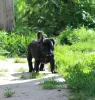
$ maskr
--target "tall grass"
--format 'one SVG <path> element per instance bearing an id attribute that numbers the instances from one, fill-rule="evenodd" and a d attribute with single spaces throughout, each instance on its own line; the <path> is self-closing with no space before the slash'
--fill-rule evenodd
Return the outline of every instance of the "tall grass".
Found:
<path id="1" fill-rule="evenodd" d="M 65 30 L 60 33 L 59 40 L 61 44 L 71 44 L 79 42 L 85 42 L 93 40 L 95 40 L 95 31 L 92 29 L 88 29 L 84 27 L 76 28 L 78 29 L 73 29 L 69 27 L 67 27 L 66 30 Z"/>
<path id="2" fill-rule="evenodd" d="M 69 33 L 66 35 L 65 35 L 67 39 L 73 45 L 66 45 L 66 43 L 64 41 L 64 34 L 60 34 L 62 35 L 59 37 L 61 41 L 60 42 L 65 45 L 59 45 L 55 47 L 55 53 L 57 69 L 60 74 L 64 75 L 65 78 L 67 82 L 69 88 L 71 88 L 74 92 L 76 97 L 72 97 L 74 98 L 70 100 L 86 100 L 87 100 L 91 97 L 95 96 L 95 37 L 95 31 L 91 29 L 87 29 L 83 27 L 79 29 L 73 29 L 75 30 L 69 29 L 70 30 L 66 29 L 68 30 L 64 31 Z M 81 99 L 80 98 L 80 96 L 78 99 L 78 94 L 81 95 Z M 81 94 L 82 92 L 83 94 L 83 95 Z M 63 41 L 64 43 L 61 42 Z M 87 99 L 82 99 L 85 98 Z"/>
<path id="3" fill-rule="evenodd" d="M 26 53 L 27 49 L 27 45 L 32 41 L 33 38 L 34 40 L 35 34 L 36 33 L 27 33 L 27 35 L 18 35 L 14 33 L 7 33 L 3 31 L 0 31 L 0 45 L 2 49 L 3 52 L 4 50 L 8 52 L 3 53 L 9 57 L 12 56 L 22 56 L 26 55 L 27 51 Z"/>

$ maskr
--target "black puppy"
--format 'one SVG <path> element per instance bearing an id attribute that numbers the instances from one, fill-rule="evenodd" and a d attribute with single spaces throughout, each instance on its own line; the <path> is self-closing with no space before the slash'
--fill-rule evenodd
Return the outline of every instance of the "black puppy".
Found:
<path id="1" fill-rule="evenodd" d="M 47 38 L 43 38 L 43 36 L 42 36 L 36 40 L 38 41 L 34 40 L 29 44 L 28 49 L 28 53 L 27 57 L 29 68 L 29 72 L 35 71 L 33 70 L 35 69 L 37 73 L 39 70 L 43 70 L 44 66 L 44 64 L 49 62 L 51 67 L 51 71 L 52 73 L 56 73 L 55 66 L 55 62 L 54 55 L 53 50 L 54 52 L 54 43 L 55 43 L 53 39 Z M 35 60 L 34 68 L 33 69 L 32 58 L 36 59 Z M 39 67 L 40 64 L 40 69 Z"/>

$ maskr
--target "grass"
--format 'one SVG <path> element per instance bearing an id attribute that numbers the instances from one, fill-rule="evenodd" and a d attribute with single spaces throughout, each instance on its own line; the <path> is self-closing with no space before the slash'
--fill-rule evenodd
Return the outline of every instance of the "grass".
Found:
<path id="1" fill-rule="evenodd" d="M 46 75 L 41 73 L 31 72 L 33 73 L 29 73 L 28 76 L 25 76 L 24 74 L 22 75 L 17 76 L 21 79 L 33 79 L 42 78 Z"/>
<path id="2" fill-rule="evenodd" d="M 0 72 L 8 72 L 8 69 L 0 69 Z"/>
<path id="3" fill-rule="evenodd" d="M 55 48 L 55 55 L 57 68 L 57 72 L 64 76 L 65 79 L 67 83 L 69 89 L 70 88 L 71 88 L 74 94 L 71 96 L 70 100 L 94 100 L 95 98 L 95 37 L 95 31 L 92 29 L 87 29 L 83 27 L 79 29 L 69 30 L 69 29 L 63 32 L 62 31 L 61 37 L 58 38 L 60 43 L 65 45 L 57 45 Z M 72 43 L 72 45 L 66 45 L 67 41 L 68 42 Z M 68 41 L 65 40 L 67 39 Z"/>
<path id="4" fill-rule="evenodd" d="M 14 61 L 14 63 L 26 63 L 27 61 L 27 60 L 19 58 L 15 58 Z"/>
<path id="5" fill-rule="evenodd" d="M 19 79 L 28 79 L 23 75 L 19 75 L 19 77 L 18 75 Z"/>
<path id="6" fill-rule="evenodd" d="M 7 97 L 11 97 L 16 93 L 11 90 L 13 89 L 8 87 L 5 89 L 4 96 Z"/>
<path id="7" fill-rule="evenodd" d="M 4 74 L 4 73 L 0 73 L 0 77 L 6 76 Z"/>
<path id="8" fill-rule="evenodd" d="M 19 70 L 18 68 L 16 72 L 25 72 L 29 70 L 25 68 L 19 68 Z"/>
<path id="9" fill-rule="evenodd" d="M 30 79 L 38 78 L 42 78 L 46 75 L 44 74 L 39 73 L 34 72 L 30 73 L 29 78 Z"/>
<path id="10" fill-rule="evenodd" d="M 0 60 L 4 60 L 5 62 L 6 58 L 4 56 L 0 56 Z"/>
<path id="11" fill-rule="evenodd" d="M 47 80 L 42 83 L 41 84 L 43 89 L 58 89 L 63 87 L 61 86 L 65 83 L 64 82 L 60 82 L 55 80 L 54 78 L 54 77 Z"/>

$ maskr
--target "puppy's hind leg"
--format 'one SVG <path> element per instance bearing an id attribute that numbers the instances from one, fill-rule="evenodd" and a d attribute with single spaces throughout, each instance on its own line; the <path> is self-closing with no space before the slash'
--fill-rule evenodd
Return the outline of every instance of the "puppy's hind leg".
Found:
<path id="1" fill-rule="evenodd" d="M 35 67 L 34 67 L 37 73 L 38 71 L 39 73 L 39 66 L 40 62 L 37 60 L 35 60 Z"/>
<path id="2" fill-rule="evenodd" d="M 33 69 L 32 59 L 32 55 L 28 53 L 27 58 L 29 68 L 29 72 L 31 72 L 35 69 Z"/>
<path id="3" fill-rule="evenodd" d="M 40 67 L 40 71 L 45 71 L 44 66 L 44 64 L 41 64 Z"/>

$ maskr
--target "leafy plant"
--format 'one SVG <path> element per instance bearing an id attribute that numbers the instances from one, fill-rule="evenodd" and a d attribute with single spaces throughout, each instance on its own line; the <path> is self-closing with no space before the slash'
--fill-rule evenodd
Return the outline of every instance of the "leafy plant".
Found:
<path id="1" fill-rule="evenodd" d="M 29 78 L 29 79 L 40 78 L 44 77 L 46 75 L 44 74 L 39 73 L 34 72 L 30 73 Z"/>
<path id="2" fill-rule="evenodd" d="M 0 77 L 6 76 L 4 74 L 4 73 L 0 73 Z"/>
<path id="3" fill-rule="evenodd" d="M 33 38 L 34 40 L 35 34 L 36 33 L 31 33 L 33 34 L 29 33 L 26 35 L 18 35 L 14 33 L 8 33 L 4 34 L 6 33 L 4 32 L 1 31 L 0 37 L 1 35 L 0 39 L 1 43 L 0 41 L 1 45 L 1 47 L 3 51 L 8 51 L 1 54 L 4 55 L 5 57 L 5 55 L 9 57 L 24 56 L 22 57 L 26 56 L 27 51 L 27 47 L 28 45 L 32 40 Z"/>
<path id="4" fill-rule="evenodd" d="M 28 79 L 23 75 L 22 75 L 17 76 L 21 79 Z"/>
<path id="5" fill-rule="evenodd" d="M 47 80 L 42 83 L 41 84 L 44 89 L 56 89 L 60 88 L 60 86 L 57 85 L 62 85 L 63 83 L 64 82 L 59 82 L 54 79 L 54 77 L 52 78 Z M 62 88 L 63 87 L 61 87 L 61 88 Z"/>
<path id="6" fill-rule="evenodd" d="M 16 92 L 12 92 L 12 88 L 7 87 L 5 90 L 4 96 L 8 97 L 12 97 L 15 93 Z"/>
<path id="7" fill-rule="evenodd" d="M 25 72 L 29 70 L 25 68 L 20 68 L 16 70 L 18 71 L 16 72 Z"/>
<path id="8" fill-rule="evenodd" d="M 41 73 L 31 72 L 33 73 L 29 73 L 28 76 L 25 76 L 24 74 L 22 75 L 17 76 L 21 79 L 31 79 L 42 78 L 46 75 Z"/>
<path id="9" fill-rule="evenodd" d="M 7 59 L 3 56 L 0 56 L 0 60 L 5 60 Z"/>
<path id="10" fill-rule="evenodd" d="M 28 61 L 20 58 L 15 58 L 14 61 L 14 63 L 26 63 Z"/>
<path id="11" fill-rule="evenodd" d="M 0 72 L 8 72 L 8 69 L 0 69 Z"/>
<path id="12" fill-rule="evenodd" d="M 68 85 L 68 87 L 72 89 L 74 94 L 74 96 L 69 100 L 86 100 L 93 99 L 95 95 L 95 77 L 94 79 L 95 73 L 95 48 L 94 43 L 95 45 L 95 41 L 94 34 L 95 36 L 95 31 L 91 29 L 87 29 L 83 27 L 79 28 L 81 29 L 68 29 L 63 33 L 67 32 L 68 34 L 66 35 L 61 34 L 60 38 L 57 39 L 61 40 L 59 39 L 64 39 L 64 37 L 68 38 L 72 44 L 73 45 L 65 45 L 65 43 L 63 42 L 64 45 L 59 45 L 55 46 L 55 53 L 56 61 L 57 71 L 64 76 Z"/>
<path id="13" fill-rule="evenodd" d="M 86 1 L 78 0 L 58 0 L 50 0 L 46 1 L 42 0 L 41 1 L 35 0 L 25 0 L 19 1 L 21 0 L 16 0 L 14 4 L 15 4 L 15 14 L 16 24 L 18 28 L 15 30 L 17 31 L 25 34 L 29 30 L 35 30 L 33 31 L 43 30 L 46 34 L 50 36 L 51 35 L 58 35 L 60 31 L 61 31 L 68 25 L 73 27 L 76 28 L 76 27 L 84 25 L 85 26 L 94 28 L 95 27 L 95 23 L 94 19 L 95 15 L 94 13 L 95 9 L 95 5 L 94 7 L 95 2 L 92 0 L 84 0 Z"/>
<path id="14" fill-rule="evenodd" d="M 62 44 L 71 44 L 69 45 L 79 42 L 83 43 L 84 42 L 90 42 L 95 41 L 94 36 L 95 38 L 95 33 L 93 29 L 88 29 L 83 26 L 84 27 L 82 27 L 75 29 L 70 28 L 72 27 L 67 27 L 66 30 L 61 32 L 59 37 L 61 45 Z"/>

